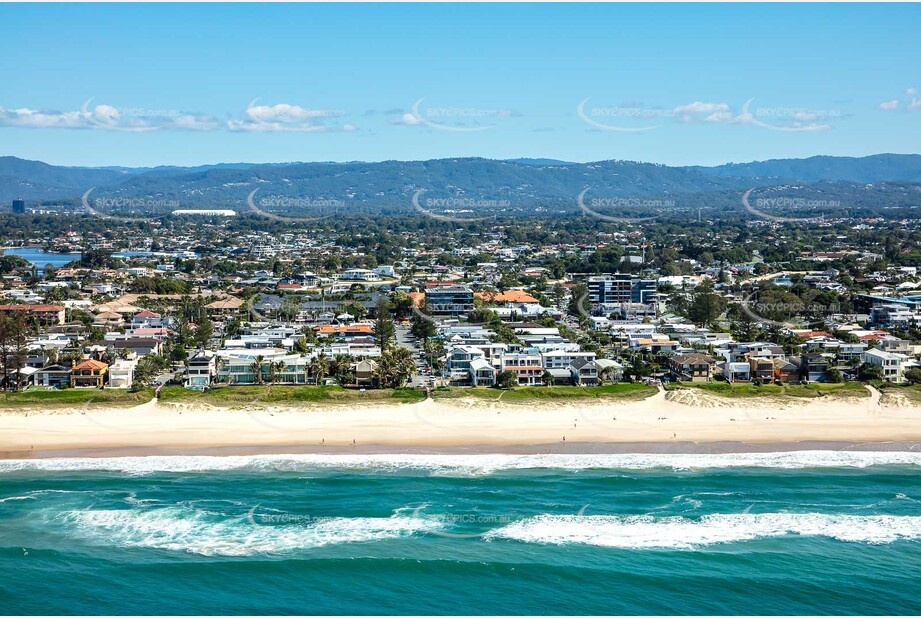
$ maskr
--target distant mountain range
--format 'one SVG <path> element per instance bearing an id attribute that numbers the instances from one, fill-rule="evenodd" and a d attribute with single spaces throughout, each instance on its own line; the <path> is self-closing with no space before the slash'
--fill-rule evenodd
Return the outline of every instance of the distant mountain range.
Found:
<path id="1" fill-rule="evenodd" d="M 811 183 L 823 181 L 865 183 L 889 181 L 921 182 L 921 155 L 879 154 L 860 158 L 848 157 L 817 156 L 805 159 L 779 159 L 748 163 L 723 165 L 715 167 L 697 167 L 691 168 L 712 175 L 741 178 L 794 180 Z"/>
<path id="2" fill-rule="evenodd" d="M 907 197 L 910 207 L 920 194 L 914 184 L 921 183 L 921 155 L 882 154 L 859 158 L 822 156 L 803 159 L 782 159 L 707 167 L 678 167 L 626 161 L 575 163 L 545 159 L 493 160 L 474 158 L 380 162 L 259 164 L 239 163 L 186 167 L 125 168 L 121 167 L 95 168 L 63 167 L 11 157 L 0 157 L 0 202 L 21 198 L 28 201 L 77 200 L 91 187 L 95 197 L 141 197 L 181 204 L 181 208 L 212 207 L 247 209 L 247 196 L 257 188 L 259 203 L 281 204 L 279 211 L 298 213 L 305 201 L 335 200 L 356 212 L 401 212 L 411 208 L 414 194 L 439 205 L 439 198 L 455 198 L 456 210 L 498 210 L 529 212 L 577 210 L 577 196 L 587 189 L 584 199 L 667 199 L 689 208 L 738 202 L 739 192 L 754 187 L 775 187 L 783 185 L 809 185 L 812 192 L 845 194 L 867 190 L 866 183 L 882 183 L 886 189 Z"/>

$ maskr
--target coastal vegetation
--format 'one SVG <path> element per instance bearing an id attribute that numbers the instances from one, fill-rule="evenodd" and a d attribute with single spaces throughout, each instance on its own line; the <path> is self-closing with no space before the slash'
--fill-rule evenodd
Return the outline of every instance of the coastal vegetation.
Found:
<path id="1" fill-rule="evenodd" d="M 731 384 L 724 382 L 714 382 L 712 383 L 678 383 L 669 385 L 667 390 L 695 389 L 723 397 L 734 398 L 749 398 L 770 396 L 781 397 L 806 398 L 816 398 L 828 396 L 869 397 L 869 391 L 860 382 L 819 383 L 792 385 L 765 384 L 761 385 L 750 383 Z"/>

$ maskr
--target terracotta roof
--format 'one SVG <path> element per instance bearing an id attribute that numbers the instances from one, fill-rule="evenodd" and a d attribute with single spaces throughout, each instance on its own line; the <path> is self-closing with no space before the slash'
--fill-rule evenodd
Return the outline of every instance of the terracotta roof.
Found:
<path id="1" fill-rule="evenodd" d="M 0 311 L 16 311 L 39 312 L 59 312 L 64 310 L 64 306 L 44 304 L 5 304 L 0 306 Z"/>
<path id="2" fill-rule="evenodd" d="M 526 292 L 519 290 L 506 290 L 508 291 L 498 293 L 476 292 L 475 296 L 484 300 L 492 302 L 507 302 L 530 303 L 538 303 L 539 300 Z"/>
<path id="3" fill-rule="evenodd" d="M 802 338 L 819 337 L 832 337 L 832 334 L 824 331 L 811 331 L 803 333 L 797 335 Z"/>
<path id="4" fill-rule="evenodd" d="M 447 286 L 455 285 L 459 284 L 459 281 L 437 280 L 424 282 L 424 287 L 429 288 Z"/>
<path id="5" fill-rule="evenodd" d="M 73 371 L 86 369 L 97 370 L 103 370 L 108 368 L 108 364 L 96 360 L 90 359 L 81 362 L 73 367 Z"/>
<path id="6" fill-rule="evenodd" d="M 95 317 L 101 319 L 109 320 L 116 319 L 122 319 L 123 316 L 120 314 L 112 312 L 103 312 L 96 315 Z"/>
<path id="7" fill-rule="evenodd" d="M 215 301 L 206 305 L 206 308 L 219 309 L 239 309 L 244 303 L 241 299 L 231 296 L 226 298 Z"/>
<path id="8" fill-rule="evenodd" d="M 351 325 L 322 325 L 314 328 L 320 334 L 347 333 L 373 334 L 373 325 L 369 324 L 355 324 Z"/>

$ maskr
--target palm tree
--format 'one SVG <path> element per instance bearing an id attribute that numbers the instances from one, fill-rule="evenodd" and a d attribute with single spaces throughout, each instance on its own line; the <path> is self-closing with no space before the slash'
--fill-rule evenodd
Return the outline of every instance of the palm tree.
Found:
<path id="1" fill-rule="evenodd" d="M 444 362 L 442 358 L 445 352 L 443 340 L 438 339 L 426 339 L 423 345 L 423 350 L 425 354 L 426 361 L 433 371 L 439 371 L 443 368 Z"/>
<path id="2" fill-rule="evenodd" d="M 415 373 L 415 363 L 410 349 L 401 347 L 396 347 L 390 349 L 382 355 L 380 367 L 384 368 L 382 374 L 385 378 L 387 384 L 393 387 L 399 387 L 403 385 L 409 377 Z"/>
<path id="3" fill-rule="evenodd" d="M 255 373 L 256 384 L 263 384 L 263 366 L 266 358 L 262 355 L 258 355 L 253 362 L 249 365 L 250 370 Z"/>
<path id="4" fill-rule="evenodd" d="M 388 355 L 384 354 L 380 357 L 377 365 L 374 370 L 374 374 L 378 387 L 383 388 L 388 387 L 392 379 L 392 364 Z"/>
<path id="5" fill-rule="evenodd" d="M 278 374 L 282 372 L 286 369 L 286 365 L 284 361 L 278 360 L 269 364 L 270 378 L 271 384 L 275 384 L 277 380 Z"/>
<path id="6" fill-rule="evenodd" d="M 83 360 L 83 353 L 79 349 L 74 351 L 70 351 L 62 355 L 60 359 L 63 363 L 73 365 L 77 364 Z"/>
<path id="7" fill-rule="evenodd" d="M 308 373 L 313 375 L 317 384 L 320 385 L 324 377 L 329 373 L 330 363 L 324 352 L 322 352 L 311 361 L 308 367 Z"/>
<path id="8" fill-rule="evenodd" d="M 612 366 L 605 366 L 599 373 L 599 377 L 601 382 L 613 382 L 616 374 L 616 367 Z"/>
<path id="9" fill-rule="evenodd" d="M 219 375 L 220 371 L 224 368 L 226 363 L 224 358 L 219 356 L 215 360 L 215 370 L 216 374 L 213 379 L 215 382 L 221 380 Z M 229 382 L 229 374 L 227 378 Z"/>
<path id="10" fill-rule="evenodd" d="M 342 354 L 338 354 L 331 360 L 330 371 L 340 385 L 344 386 L 353 382 L 352 361 L 350 357 Z"/>

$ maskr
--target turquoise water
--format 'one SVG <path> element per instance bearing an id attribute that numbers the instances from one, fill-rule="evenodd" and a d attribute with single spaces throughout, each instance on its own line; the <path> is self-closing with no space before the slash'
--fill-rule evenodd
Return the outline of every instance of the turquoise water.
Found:
<path id="1" fill-rule="evenodd" d="M 125 458 L 0 461 L 0 611 L 12 614 L 378 614 L 382 613 L 437 614 L 698 614 L 913 614 L 921 612 L 921 454 L 802 452 L 754 455 L 385 455 Z"/>
<path id="2" fill-rule="evenodd" d="M 21 248 L 12 248 L 3 250 L 3 255 L 15 255 L 21 257 L 32 264 L 42 269 L 49 264 L 56 268 L 59 268 L 73 261 L 80 259 L 81 254 L 77 253 L 51 253 L 47 252 L 42 249 L 33 247 L 25 247 Z"/>

